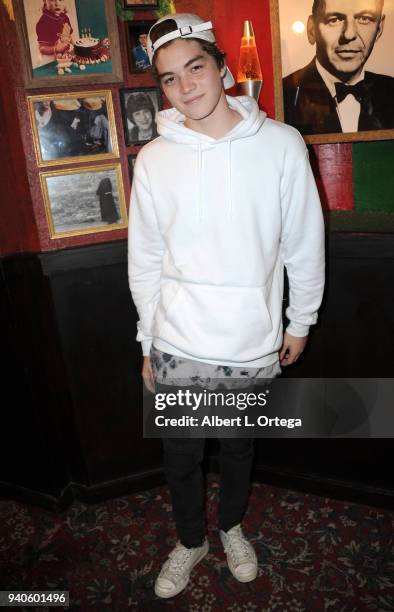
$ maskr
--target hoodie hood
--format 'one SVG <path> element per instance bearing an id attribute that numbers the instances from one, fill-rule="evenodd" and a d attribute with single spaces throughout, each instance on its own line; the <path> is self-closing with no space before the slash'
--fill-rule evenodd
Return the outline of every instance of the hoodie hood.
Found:
<path id="1" fill-rule="evenodd" d="M 252 136 L 259 130 L 266 118 L 266 113 L 260 110 L 256 101 L 252 98 L 248 96 L 243 96 L 235 97 L 225 96 L 230 107 L 239 113 L 242 119 L 233 129 L 220 139 L 216 139 L 205 134 L 193 130 L 184 126 L 185 116 L 174 108 L 169 109 L 158 112 L 156 116 L 157 129 L 160 136 L 177 143 L 186 144 L 208 143 L 212 145 L 224 142 L 230 140 Z"/>
<path id="2" fill-rule="evenodd" d="M 184 126 L 185 116 L 174 108 L 161 111 L 156 115 L 157 130 L 160 136 L 167 140 L 183 145 L 195 147 L 196 153 L 196 161 L 198 176 L 198 183 L 196 191 L 196 202 L 198 209 L 198 217 L 201 222 L 204 214 L 204 209 L 201 195 L 202 191 L 202 181 L 203 151 L 215 147 L 226 146 L 227 165 L 226 176 L 223 177 L 226 187 L 227 199 L 227 211 L 230 219 L 233 215 L 232 168 L 232 143 L 237 140 L 255 135 L 261 127 L 267 116 L 265 112 L 260 110 L 256 101 L 248 96 L 232 97 L 226 96 L 229 107 L 240 114 L 241 120 L 227 134 L 217 139 Z"/>

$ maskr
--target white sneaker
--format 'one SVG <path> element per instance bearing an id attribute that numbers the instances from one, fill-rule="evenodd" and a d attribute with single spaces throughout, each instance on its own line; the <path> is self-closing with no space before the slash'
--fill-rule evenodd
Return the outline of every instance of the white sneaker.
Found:
<path id="1" fill-rule="evenodd" d="M 191 571 L 198 562 L 202 560 L 208 552 L 209 548 L 209 544 L 207 538 L 201 547 L 191 548 L 186 548 L 178 541 L 176 546 L 169 555 L 167 560 L 163 565 L 161 570 L 156 580 L 154 590 L 156 595 L 163 598 L 168 598 L 176 595 L 182 591 L 188 583 Z"/>
<path id="2" fill-rule="evenodd" d="M 241 582 L 248 582 L 256 579 L 258 567 L 256 554 L 251 544 L 245 539 L 240 525 L 236 525 L 227 532 L 220 530 L 220 538 L 224 547 L 224 550 L 227 555 L 228 566 L 231 572 L 236 579 Z"/>

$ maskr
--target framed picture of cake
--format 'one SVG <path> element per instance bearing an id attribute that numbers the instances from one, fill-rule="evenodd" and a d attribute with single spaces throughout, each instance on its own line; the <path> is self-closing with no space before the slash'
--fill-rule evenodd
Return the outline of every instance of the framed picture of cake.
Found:
<path id="1" fill-rule="evenodd" d="M 52 239 L 75 235 L 81 235 L 115 230 L 127 227 L 127 215 L 120 163 L 114 163 L 40 173 L 40 180 L 50 235 Z"/>
<path id="2" fill-rule="evenodd" d="M 149 29 L 155 22 L 154 20 L 150 21 L 136 21 L 134 20 L 130 22 L 125 22 L 129 63 L 130 72 L 144 72 L 151 69 L 149 58 L 147 52 L 147 40 Z"/>
<path id="3" fill-rule="evenodd" d="M 115 6 L 114 0 L 94 0 L 94 11 L 91 3 L 86 0 L 13 0 L 16 14 L 16 23 L 22 51 L 22 69 L 26 88 L 59 87 L 92 83 L 111 82 L 119 82 L 123 80 L 121 65 Z"/>
<path id="4" fill-rule="evenodd" d="M 119 153 L 112 99 L 112 94 L 110 90 L 88 91 L 83 92 L 28 96 L 29 111 L 38 166 L 47 166 L 86 161 L 105 160 L 109 158 L 119 157 Z"/>
<path id="5" fill-rule="evenodd" d="M 144 144 L 158 136 L 155 119 L 155 115 L 162 108 L 161 93 L 159 88 L 152 87 L 148 88 L 130 88 L 120 90 L 121 102 L 125 134 L 125 141 L 127 146 L 132 146 L 136 144 Z"/>

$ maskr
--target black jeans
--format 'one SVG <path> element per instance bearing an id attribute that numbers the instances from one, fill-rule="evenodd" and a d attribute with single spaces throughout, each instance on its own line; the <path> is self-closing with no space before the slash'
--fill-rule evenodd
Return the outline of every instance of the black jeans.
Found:
<path id="1" fill-rule="evenodd" d="M 205 442 L 205 438 L 186 439 L 181 438 L 163 439 L 165 473 L 171 496 L 174 517 L 179 539 L 186 548 L 201 546 L 204 540 L 206 532 L 204 505 L 205 492 L 201 463 L 203 458 Z M 242 438 L 220 438 L 220 489 L 219 512 L 219 528 L 226 531 L 241 522 L 247 506 L 250 482 L 250 474 L 253 460 L 254 448 L 254 440 Z"/>
<path id="2" fill-rule="evenodd" d="M 206 527 L 204 507 L 205 494 L 204 481 L 201 464 L 204 456 L 205 438 L 163 438 L 164 470 L 171 497 L 174 518 L 179 540 L 187 548 L 201 546 L 206 534 Z M 241 522 L 247 506 L 250 484 L 250 477 L 254 454 L 254 439 L 248 438 L 220 438 L 220 487 L 219 510 L 219 528 L 226 531 Z M 157 385 L 160 391 L 169 391 L 168 385 Z"/>

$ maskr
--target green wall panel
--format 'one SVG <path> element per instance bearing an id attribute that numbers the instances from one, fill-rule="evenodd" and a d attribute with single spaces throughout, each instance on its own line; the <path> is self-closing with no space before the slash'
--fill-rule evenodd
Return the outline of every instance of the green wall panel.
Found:
<path id="1" fill-rule="evenodd" d="M 82 35 L 81 29 L 85 28 L 90 29 L 92 36 L 100 38 L 108 37 L 108 32 L 106 18 L 104 0 L 77 0 L 76 7 L 80 35 Z"/>
<path id="2" fill-rule="evenodd" d="M 394 216 L 394 140 L 384 141 L 355 143 L 353 146 L 353 177 L 355 210 L 362 211 L 392 212 Z"/>

